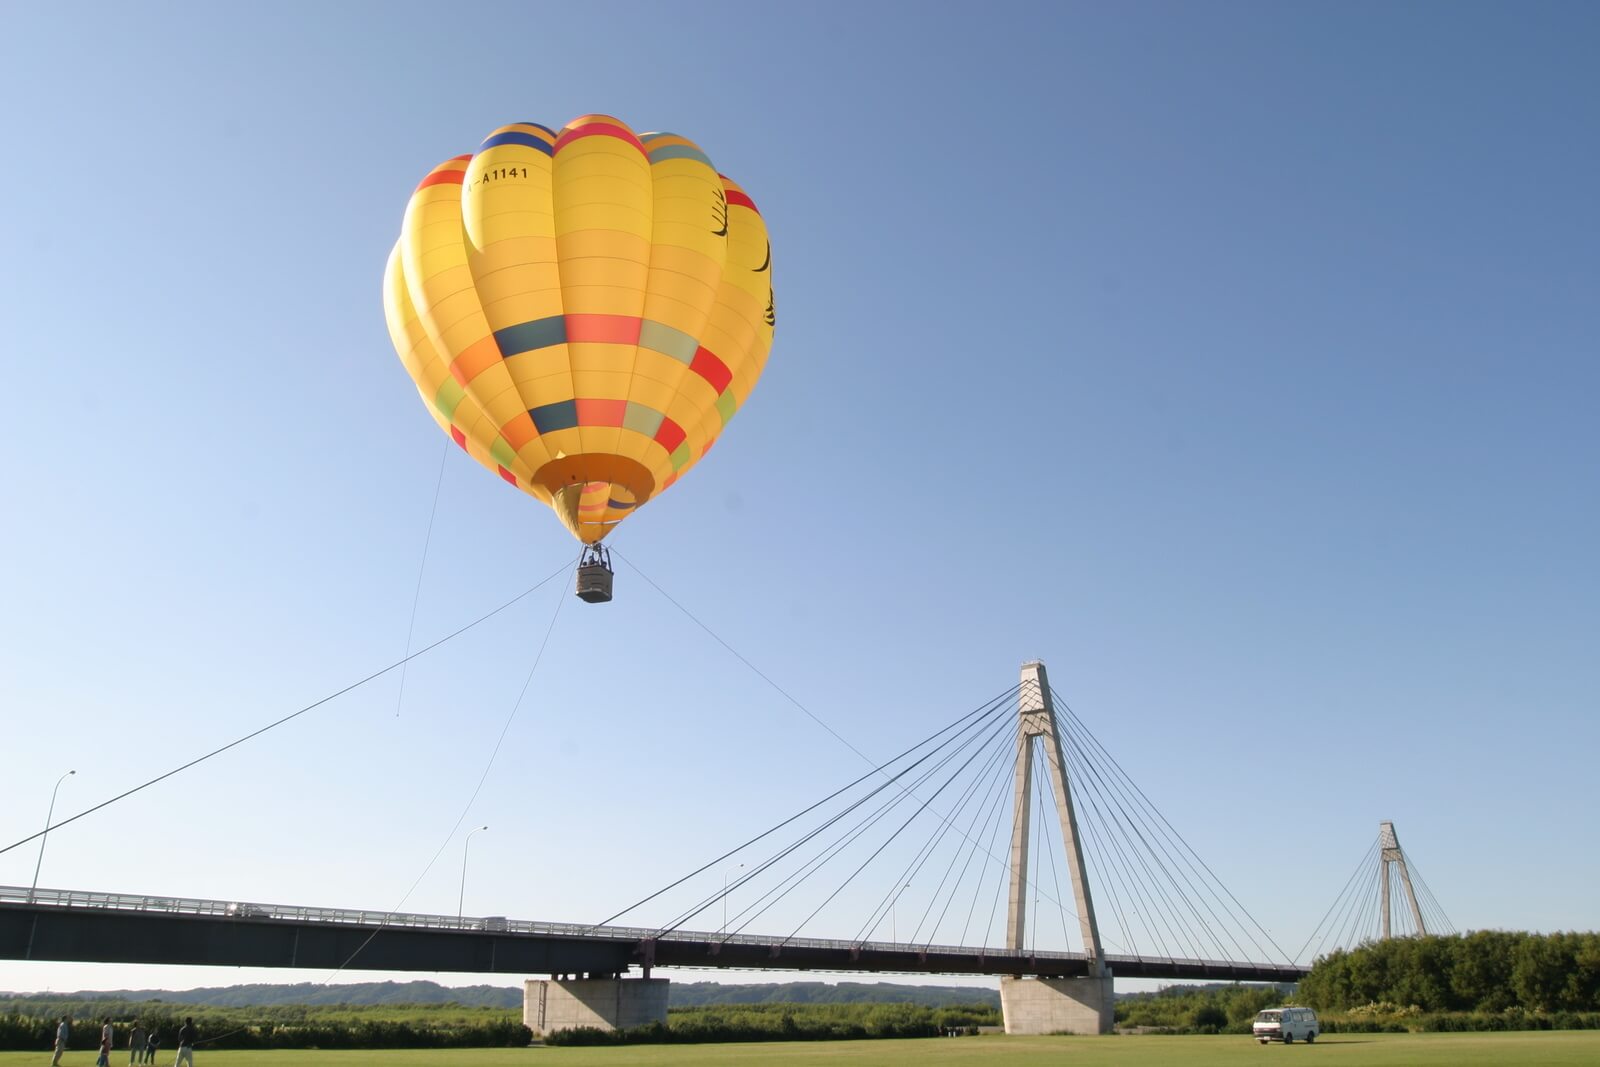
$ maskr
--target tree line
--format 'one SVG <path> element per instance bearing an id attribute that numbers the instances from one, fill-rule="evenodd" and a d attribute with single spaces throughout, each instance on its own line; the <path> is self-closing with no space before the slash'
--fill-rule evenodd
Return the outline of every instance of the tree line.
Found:
<path id="1" fill-rule="evenodd" d="M 1600 932 L 1542 934 L 1481 930 L 1465 935 L 1410 937 L 1373 942 L 1352 950 L 1338 950 L 1318 960 L 1298 988 L 1301 999 L 1317 1009 L 1340 1010 L 1382 1003 L 1429 1013 L 1452 1012 L 1502 1013 L 1512 1011 L 1544 1013 L 1600 1011 Z"/>
<path id="2" fill-rule="evenodd" d="M 114 1047 L 125 1049 L 134 1019 L 162 1035 L 162 1049 L 173 1049 L 183 1017 L 193 1016 L 199 1031 L 198 1048 L 253 1049 L 342 1048 L 346 1049 L 521 1047 L 531 1042 L 531 1033 L 518 1018 L 502 1011 L 454 1010 L 453 1015 L 417 1006 L 409 1019 L 395 1005 L 364 1010 L 344 1008 L 329 1011 L 288 1007 L 234 1010 L 154 1003 L 137 1004 L 95 1001 L 18 1011 L 16 1003 L 0 1001 L 0 1050 L 37 1050 L 50 1048 L 61 1014 L 70 1014 L 73 1020 L 71 1048 L 91 1048 L 97 1043 L 102 1019 L 110 1019 L 114 1027 Z"/>

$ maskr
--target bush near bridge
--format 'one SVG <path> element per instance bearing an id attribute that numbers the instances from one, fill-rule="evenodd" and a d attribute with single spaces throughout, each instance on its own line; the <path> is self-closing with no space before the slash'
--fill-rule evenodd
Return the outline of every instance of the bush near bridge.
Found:
<path id="1" fill-rule="evenodd" d="M 1537 934 L 1482 930 L 1466 935 L 1395 938 L 1364 945 L 1351 951 L 1339 950 L 1318 960 L 1299 987 L 1301 999 L 1315 1008 L 1332 1011 L 1357 1009 L 1367 1005 L 1397 1005 L 1420 1014 L 1473 1013 L 1509 1019 L 1522 1012 L 1523 1016 L 1600 1012 L 1600 933 Z"/>
<path id="2" fill-rule="evenodd" d="M 501 1009 L 465 1008 L 455 1004 L 389 1005 L 378 1007 L 323 1006 L 311 1007 L 289 1005 L 253 1008 L 217 1008 L 156 1001 L 134 1002 L 100 999 L 27 997 L 0 1000 L 0 1050 L 36 1050 L 49 1048 L 60 1016 L 69 1013 L 74 1020 L 72 1046 L 79 1048 L 95 1045 L 102 1019 L 111 1018 L 115 1028 L 115 1047 L 125 1049 L 134 1019 L 161 1033 L 163 1054 L 175 1048 L 175 1039 L 184 1016 L 193 1016 L 200 1035 L 200 1048 L 245 1049 L 361 1049 L 522 1047 L 531 1042 L 531 1033 L 516 1016 Z"/>
<path id="3" fill-rule="evenodd" d="M 1248 1034 L 1255 1016 L 1260 1010 L 1290 1002 L 1294 986 L 1290 985 L 1235 984 L 1226 985 L 1172 986 L 1155 993 L 1142 993 L 1119 997 L 1115 1009 L 1115 1019 L 1118 1028 L 1174 1034 Z"/>
<path id="4" fill-rule="evenodd" d="M 667 1025 L 654 1024 L 622 1031 L 582 1028 L 557 1032 L 544 1039 L 549 1045 L 683 1044 L 692 1043 L 829 1040 L 857 1040 L 871 1038 L 906 1038 L 943 1036 L 951 1030 L 974 1034 L 979 1026 L 998 1026 L 1001 1022 L 999 1009 L 978 1005 L 937 1008 L 906 1004 L 851 1004 L 774 1004 L 694 1007 L 670 1010 Z"/>

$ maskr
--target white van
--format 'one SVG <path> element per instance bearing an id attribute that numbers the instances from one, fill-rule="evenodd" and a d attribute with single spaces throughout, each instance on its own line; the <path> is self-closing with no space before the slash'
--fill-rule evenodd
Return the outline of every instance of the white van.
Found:
<path id="1" fill-rule="evenodd" d="M 1309 1008 L 1288 1006 L 1260 1011 L 1252 1026 L 1253 1035 L 1262 1044 L 1276 1040 L 1287 1044 L 1299 1040 L 1314 1042 L 1320 1030 L 1320 1024 L 1314 1011 Z"/>

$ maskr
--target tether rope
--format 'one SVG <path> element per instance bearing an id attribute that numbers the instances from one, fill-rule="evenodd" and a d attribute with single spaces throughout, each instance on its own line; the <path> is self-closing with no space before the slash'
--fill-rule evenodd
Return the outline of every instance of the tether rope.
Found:
<path id="1" fill-rule="evenodd" d="M 450 844 L 466 818 L 487 780 L 508 732 L 522 705 L 529 687 L 546 651 L 553 629 L 567 598 L 558 595 L 555 608 L 536 654 L 516 699 L 502 726 L 475 786 L 454 823 L 433 855 L 395 906 L 385 913 L 381 922 L 329 976 L 325 983 L 343 971 L 389 923 L 390 919 L 399 912 Z M 576 567 L 577 560 L 568 566 Z"/>
<path id="2" fill-rule="evenodd" d="M 44 828 L 0 849 L 1 855 L 123 800 L 289 722 L 390 672 L 405 663 L 424 655 L 480 625 L 521 601 L 567 570 L 569 564 L 563 563 L 562 567 L 533 586 L 469 623 L 413 653 L 304 707 L 113 797 Z"/>
<path id="3" fill-rule="evenodd" d="M 407 658 L 411 651 L 418 608 L 437 510 L 447 458 L 450 450 L 451 440 L 447 437 L 442 444 L 441 457 L 414 592 L 406 640 L 405 651 Z M 407 666 L 402 662 L 396 703 L 395 716 L 399 717 L 403 703 L 407 676 Z"/>

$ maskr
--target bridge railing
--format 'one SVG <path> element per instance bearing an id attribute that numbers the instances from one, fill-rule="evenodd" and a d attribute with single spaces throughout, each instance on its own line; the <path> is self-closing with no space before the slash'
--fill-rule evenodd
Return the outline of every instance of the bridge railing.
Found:
<path id="1" fill-rule="evenodd" d="M 422 913 L 393 912 L 73 890 L 0 886 L 0 905 L 25 904 L 48 907 L 104 909 L 242 919 L 260 919 L 450 931 L 499 932 L 545 936 L 611 939 L 632 942 L 647 940 L 707 942 L 768 947 L 778 944 L 796 949 L 897 951 L 936 954 L 982 955 L 998 959 L 1017 957 L 1044 960 L 1082 960 L 1084 953 L 1001 949 L 978 946 L 934 945 L 828 939 L 678 930 L 663 932 L 653 928 L 542 922 L 494 917 L 462 917 Z M 1237 962 L 1133 955 L 1106 957 L 1113 970 L 1118 962 L 1169 965 L 1175 968 L 1238 966 Z"/>

